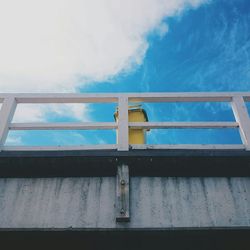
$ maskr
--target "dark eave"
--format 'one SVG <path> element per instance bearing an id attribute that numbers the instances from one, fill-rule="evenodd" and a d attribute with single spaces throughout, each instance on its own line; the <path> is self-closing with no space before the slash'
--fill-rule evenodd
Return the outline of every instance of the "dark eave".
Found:
<path id="1" fill-rule="evenodd" d="M 193 177 L 197 176 L 201 177 L 210 176 L 223 176 L 227 177 L 234 176 L 250 176 L 250 152 L 243 150 L 132 150 L 124 152 L 113 150 L 97 150 L 93 151 L 6 151 L 0 152 L 0 177 L 57 177 L 102 176 L 115 176 L 117 164 L 126 164 L 130 167 L 130 176 L 188 176 Z"/>

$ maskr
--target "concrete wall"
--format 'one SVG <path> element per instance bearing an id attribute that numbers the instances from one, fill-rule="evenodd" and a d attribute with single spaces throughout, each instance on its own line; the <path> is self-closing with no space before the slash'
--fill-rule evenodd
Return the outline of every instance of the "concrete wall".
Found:
<path id="1" fill-rule="evenodd" d="M 39 228 L 43 229 L 62 228 L 147 228 L 199 227 L 250 227 L 250 178 L 245 177 L 223 178 L 217 178 L 211 177 L 207 178 L 161 177 L 131 177 L 131 202 L 131 221 L 127 223 L 115 223 L 115 177 L 84 177 L 80 178 L 0 178 L 0 228 Z"/>

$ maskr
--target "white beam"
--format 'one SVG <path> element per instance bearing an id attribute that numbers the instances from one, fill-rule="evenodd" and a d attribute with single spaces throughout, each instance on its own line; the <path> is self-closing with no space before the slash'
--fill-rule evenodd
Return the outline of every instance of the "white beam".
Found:
<path id="1" fill-rule="evenodd" d="M 45 94 L 37 94 L 29 93 L 23 94 L 13 93 L 15 94 L 10 93 L 0 94 L 0 100 L 7 97 L 16 97 L 17 103 L 64 103 L 101 102 L 117 102 L 119 97 L 129 97 L 130 101 L 149 102 L 202 102 L 211 101 L 226 102 L 231 101 L 233 96 L 244 97 L 248 102 L 250 99 L 250 92 L 186 92 L 158 93 L 117 93 L 79 94 L 65 94 L 61 93 Z"/>
<path id="2" fill-rule="evenodd" d="M 248 111 L 245 104 L 243 97 L 239 96 L 235 97 L 233 97 L 232 103 L 232 107 L 234 115 L 236 120 L 239 124 L 241 138 L 247 150 L 250 150 L 250 121 Z"/>
<path id="3" fill-rule="evenodd" d="M 68 122 L 65 122 L 61 123 L 11 123 L 9 127 L 10 130 L 97 130 L 116 129 L 118 125 L 114 122 L 93 122 L 95 123 L 89 122 L 83 122 L 85 123 L 78 122 L 74 123 Z"/>
<path id="4" fill-rule="evenodd" d="M 243 92 L 183 92 L 181 93 L 175 92 L 171 93 L 132 93 L 128 95 L 129 97 L 129 101 L 134 102 L 229 102 L 231 101 L 233 96 L 250 96 L 249 92 L 241 93 Z"/>
<path id="5" fill-rule="evenodd" d="M 130 122 L 129 125 L 130 128 L 135 129 L 141 128 L 144 129 L 155 129 L 174 128 L 181 128 L 185 129 L 192 128 L 235 128 L 239 127 L 239 124 L 236 122 Z"/>
<path id="6" fill-rule="evenodd" d="M 4 99 L 0 112 L 0 149 L 4 144 L 8 135 L 9 125 L 13 117 L 16 107 L 16 101 L 14 97 L 9 97 Z"/>
<path id="7" fill-rule="evenodd" d="M 115 144 L 103 144 L 99 145 L 86 145 L 68 146 L 4 146 L 2 147 L 2 151 L 62 151 L 81 150 L 108 150 L 117 149 L 117 145 Z"/>
<path id="8" fill-rule="evenodd" d="M 245 148 L 245 146 L 241 144 L 133 144 L 129 146 L 131 146 L 131 149 L 178 149 L 197 150 L 244 150 Z"/>
<path id="9" fill-rule="evenodd" d="M 119 94 L 67 94 L 60 94 L 54 93 L 56 94 L 18 94 L 16 95 L 16 99 L 18 103 L 117 103 L 118 101 Z"/>
<path id="10" fill-rule="evenodd" d="M 118 113 L 118 150 L 121 151 L 127 151 L 129 150 L 128 139 L 128 98 L 126 97 L 121 97 L 119 98 Z"/>

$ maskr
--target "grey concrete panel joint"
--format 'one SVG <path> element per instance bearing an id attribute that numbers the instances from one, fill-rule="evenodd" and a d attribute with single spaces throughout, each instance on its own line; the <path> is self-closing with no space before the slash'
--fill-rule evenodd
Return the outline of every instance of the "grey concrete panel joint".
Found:
<path id="1" fill-rule="evenodd" d="M 117 168 L 116 187 L 116 221 L 119 222 L 128 222 L 130 221 L 129 208 L 130 207 L 129 202 L 129 167 L 126 165 L 119 165 Z"/>

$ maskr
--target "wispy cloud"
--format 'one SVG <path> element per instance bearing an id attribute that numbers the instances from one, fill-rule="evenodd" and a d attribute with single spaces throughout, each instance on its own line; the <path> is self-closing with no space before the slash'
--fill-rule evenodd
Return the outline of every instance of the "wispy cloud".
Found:
<path id="1" fill-rule="evenodd" d="M 22 145 L 22 136 L 20 135 L 12 135 L 8 136 L 8 137 L 6 141 L 6 144 L 9 145 L 13 145 L 17 146 L 18 145 Z"/>
<path id="2" fill-rule="evenodd" d="M 195 46 L 199 49 L 193 53 L 188 63 L 196 66 L 187 77 L 187 81 L 194 83 L 189 87 L 198 90 L 231 91 L 240 91 L 249 90 L 250 68 L 250 51 L 249 28 L 250 17 L 248 9 L 249 9 L 249 4 L 245 0 L 245 6 L 246 10 L 242 12 L 240 2 L 235 1 L 222 1 L 226 8 L 221 8 L 215 22 L 214 15 L 205 15 L 203 21 L 205 24 L 210 23 L 204 31 L 199 33 L 199 37 L 193 33 L 188 35 L 191 44 L 190 48 Z"/>
<path id="3" fill-rule="evenodd" d="M 79 121 L 89 121 L 90 119 L 89 114 L 90 116 L 90 111 L 87 104 L 46 104 L 42 105 L 34 104 L 19 104 L 17 107 L 13 120 L 15 122 L 39 122 L 52 121 L 58 119 L 67 119 Z"/>

